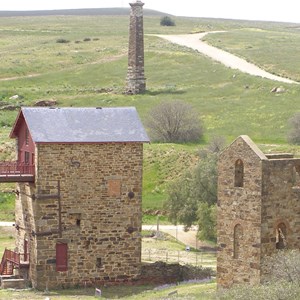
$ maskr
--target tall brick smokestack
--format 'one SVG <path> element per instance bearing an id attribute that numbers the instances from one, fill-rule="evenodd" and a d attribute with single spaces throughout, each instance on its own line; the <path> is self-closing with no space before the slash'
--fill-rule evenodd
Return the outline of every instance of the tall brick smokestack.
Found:
<path id="1" fill-rule="evenodd" d="M 136 0 L 136 2 L 130 3 L 131 9 L 129 31 L 129 40 L 128 61 L 127 84 L 126 89 L 126 93 L 131 94 L 137 94 L 145 92 L 146 88 L 146 80 L 144 74 L 144 43 L 143 20 L 143 4 L 140 0 Z"/>

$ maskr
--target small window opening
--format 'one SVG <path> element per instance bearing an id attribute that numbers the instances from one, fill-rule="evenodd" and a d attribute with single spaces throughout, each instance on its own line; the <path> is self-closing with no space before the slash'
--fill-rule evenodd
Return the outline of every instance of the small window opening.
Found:
<path id="1" fill-rule="evenodd" d="M 26 127 L 25 134 L 25 141 L 26 145 L 29 145 L 29 132 L 27 128 Z"/>
<path id="2" fill-rule="evenodd" d="M 25 164 L 29 164 L 30 162 L 30 153 L 26 151 L 25 150 L 25 154 L 24 161 L 25 159 Z"/>
<path id="3" fill-rule="evenodd" d="M 286 248 L 287 246 L 287 229 L 285 224 L 283 223 L 281 223 L 277 226 L 276 231 L 276 249 L 281 250 Z"/>
<path id="4" fill-rule="evenodd" d="M 73 226 L 80 227 L 82 218 L 81 215 L 81 213 L 71 213 L 69 214 L 70 222 Z"/>
<path id="5" fill-rule="evenodd" d="M 101 258 L 97 258 L 96 261 L 96 267 L 98 268 L 102 267 L 102 259 Z"/>
<path id="6" fill-rule="evenodd" d="M 235 163 L 235 181 L 234 183 L 235 187 L 243 187 L 244 183 L 244 165 L 242 160 L 240 159 L 238 159 Z"/>
<path id="7" fill-rule="evenodd" d="M 239 224 L 238 224 L 234 227 L 234 231 L 233 252 L 233 258 L 238 259 L 240 256 L 241 245 L 243 234 L 242 226 Z"/>

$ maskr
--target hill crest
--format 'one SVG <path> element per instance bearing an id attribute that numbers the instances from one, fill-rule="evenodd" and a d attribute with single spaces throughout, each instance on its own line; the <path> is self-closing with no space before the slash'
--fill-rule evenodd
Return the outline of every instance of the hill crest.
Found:
<path id="1" fill-rule="evenodd" d="M 28 16 L 44 16 L 67 15 L 73 16 L 88 15 L 129 15 L 130 11 L 130 8 L 85 8 L 81 9 L 71 9 L 49 10 L 41 10 L 19 11 L 0 11 L 0 17 L 7 17 Z M 152 16 L 169 15 L 159 11 L 148 9 L 144 9 L 144 15 L 154 15 Z"/>

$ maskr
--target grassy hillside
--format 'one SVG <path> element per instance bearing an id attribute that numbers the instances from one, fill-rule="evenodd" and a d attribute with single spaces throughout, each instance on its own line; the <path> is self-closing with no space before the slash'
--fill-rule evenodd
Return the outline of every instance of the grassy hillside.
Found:
<path id="1" fill-rule="evenodd" d="M 298 55 L 295 50 L 300 48 L 300 24 L 299 27 L 293 27 L 283 28 L 280 30 L 272 31 L 267 29 L 253 28 L 246 28 L 208 35 L 205 39 L 208 43 L 244 58 L 249 61 L 258 65 L 272 73 L 296 80 L 296 81 L 300 81 L 300 63 Z"/>
<path id="2" fill-rule="evenodd" d="M 182 100 L 192 104 L 202 117 L 206 129 L 203 141 L 198 145 L 167 145 L 151 144 L 145 146 L 144 208 L 160 208 L 165 197 L 167 183 L 178 176 L 197 161 L 197 151 L 216 135 L 225 136 L 228 143 L 241 134 L 247 134 L 258 143 L 277 145 L 288 150 L 286 143 L 287 120 L 298 110 L 298 97 L 300 90 L 300 85 L 280 83 L 244 74 L 235 70 L 229 69 L 190 49 L 171 44 L 150 34 L 179 34 L 203 31 L 225 30 L 228 32 L 208 35 L 206 40 L 265 67 L 273 73 L 285 75 L 299 81 L 299 69 L 300 53 L 296 51 L 300 42 L 297 29 L 295 24 L 189 18 L 174 18 L 176 27 L 163 27 L 159 26 L 160 16 L 144 16 L 145 40 L 145 68 L 147 80 L 147 93 L 133 96 L 123 94 L 127 69 L 128 29 L 129 16 L 103 16 L 79 15 L 75 16 L 42 16 L 4 17 L 0 18 L 0 50 L 1 54 L 0 77 L 0 108 L 9 105 L 32 105 L 38 100 L 56 100 L 60 106 L 135 106 L 144 122 L 150 109 L 162 101 L 169 100 Z M 8 142 L 6 138 L 18 111 L 0 110 L 1 159 L 14 157 L 11 151 L 14 142 Z M 286 92 L 280 93 L 271 93 L 272 88 L 282 86 Z M 19 95 L 19 99 L 11 100 L 12 95 Z"/>

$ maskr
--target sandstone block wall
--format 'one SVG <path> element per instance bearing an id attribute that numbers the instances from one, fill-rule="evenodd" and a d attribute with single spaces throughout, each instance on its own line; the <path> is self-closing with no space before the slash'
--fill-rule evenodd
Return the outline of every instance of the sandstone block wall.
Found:
<path id="1" fill-rule="evenodd" d="M 35 187 L 31 187 L 30 193 L 36 194 L 33 199 L 23 194 L 19 197 L 18 214 L 18 220 L 24 216 L 24 208 L 28 205 L 31 210 L 28 227 L 24 232 L 30 237 L 30 276 L 34 287 L 41 289 L 53 287 L 64 287 L 105 282 L 117 282 L 130 281 L 140 274 L 141 254 L 141 207 L 143 146 L 139 143 L 108 143 L 106 144 L 39 144 L 36 149 L 36 178 Z M 62 272 L 56 270 L 56 243 L 62 243 L 67 245 L 67 270 Z"/>
<path id="2" fill-rule="evenodd" d="M 224 287 L 228 287 L 235 283 L 242 283 L 246 282 L 253 283 L 258 283 L 260 279 L 260 240 L 261 236 L 260 232 L 261 214 L 261 192 L 262 188 L 261 175 L 261 162 L 253 150 L 243 139 L 239 139 L 234 145 L 223 152 L 218 165 L 218 226 L 217 224 L 218 238 L 217 275 L 218 284 Z M 235 187 L 235 164 L 238 159 L 242 159 L 244 166 L 244 183 L 243 187 Z M 237 225 L 241 225 L 241 235 L 239 239 L 239 254 L 234 258 L 234 230 Z"/>
<path id="3" fill-rule="evenodd" d="M 300 159 L 295 159 L 289 154 L 266 155 L 246 136 L 241 136 L 232 143 L 220 156 L 218 168 L 219 175 L 218 184 L 218 245 L 217 268 L 217 281 L 219 286 L 228 287 L 236 283 L 248 282 L 253 284 L 258 283 L 268 278 L 265 266 L 265 260 L 278 249 L 286 248 L 299 249 L 300 245 L 300 178 L 299 174 L 300 168 Z M 242 169 L 242 185 L 235 179 Z"/>
<path id="4" fill-rule="evenodd" d="M 144 41 L 143 18 L 143 7 L 144 3 L 140 2 L 130 3 L 131 9 L 130 21 L 129 30 L 129 39 L 128 60 L 127 83 L 126 91 L 132 94 L 136 94 L 145 92 L 146 88 L 146 80 L 144 74 Z"/>
<path id="5" fill-rule="evenodd" d="M 282 223 L 286 229 L 284 233 L 285 237 L 286 248 L 295 249 L 300 249 L 300 194 L 299 175 L 296 170 L 296 166 L 300 163 L 300 159 L 286 158 L 287 159 L 281 158 L 279 159 L 269 159 L 264 165 L 263 171 L 264 177 L 264 187 L 262 201 L 262 222 L 261 226 L 262 238 L 262 245 L 261 249 L 263 258 L 262 263 L 262 280 L 267 279 L 268 277 L 264 267 L 264 259 L 275 252 L 279 238 L 278 228 Z"/>

